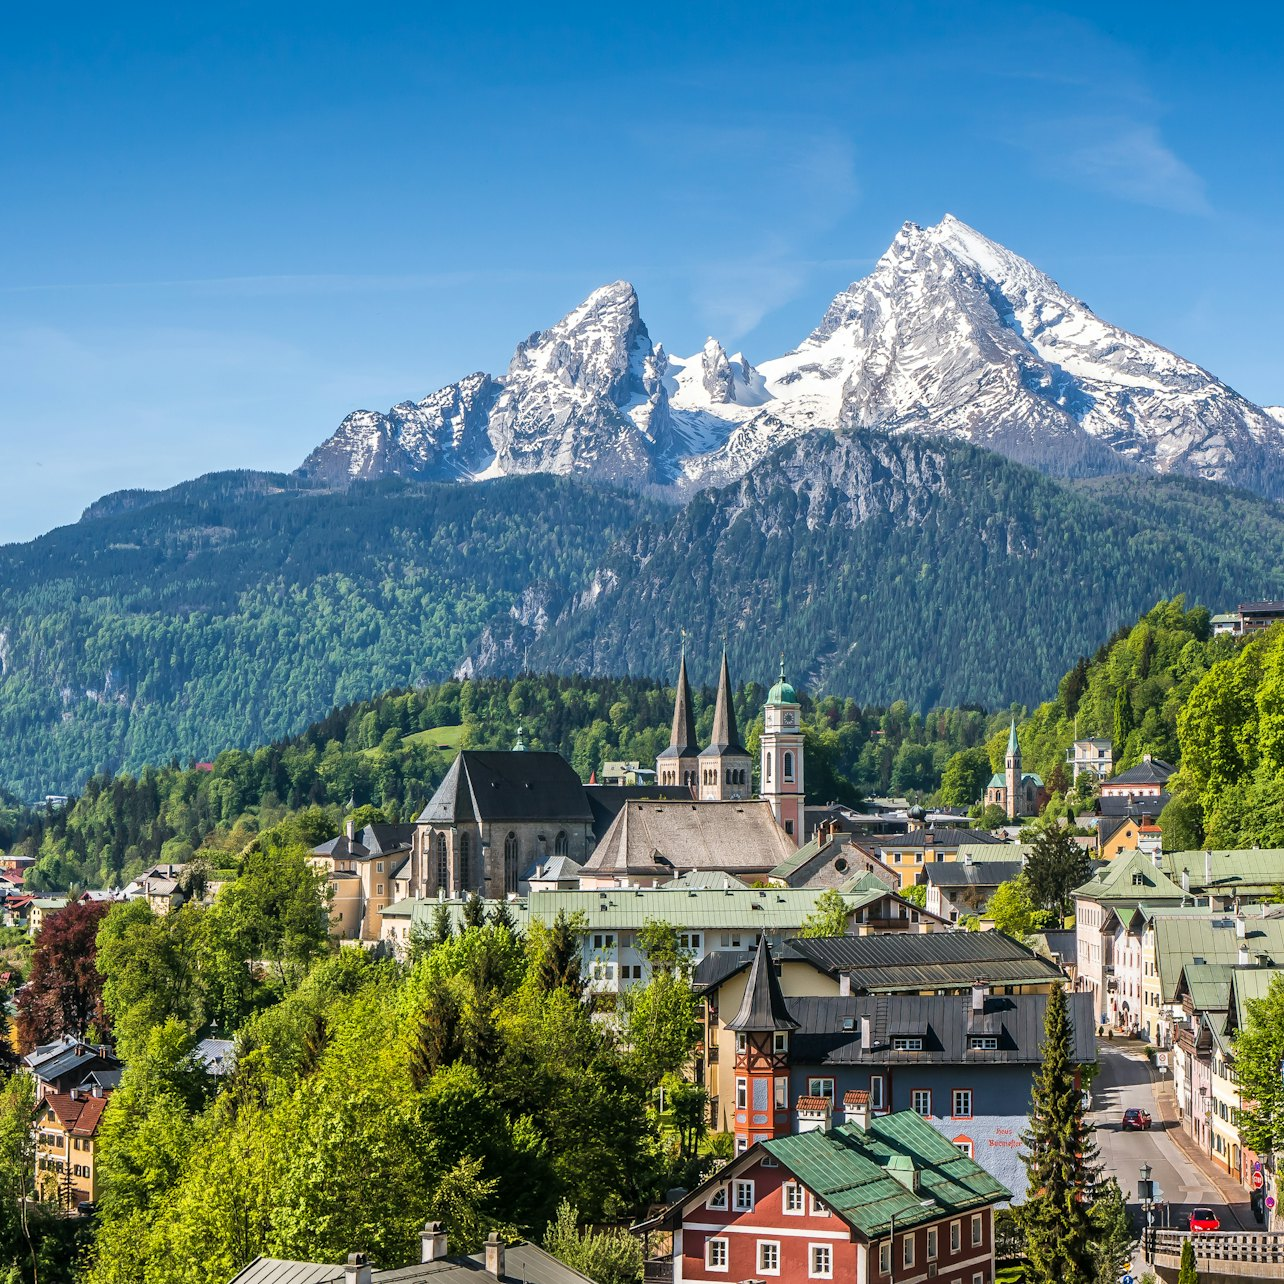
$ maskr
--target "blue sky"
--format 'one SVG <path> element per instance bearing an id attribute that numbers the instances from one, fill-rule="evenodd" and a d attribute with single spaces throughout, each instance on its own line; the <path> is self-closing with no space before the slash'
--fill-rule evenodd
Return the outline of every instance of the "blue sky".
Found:
<path id="1" fill-rule="evenodd" d="M 637 284 L 648 329 L 674 353 L 695 350 L 711 332 L 759 361 L 796 345 L 840 288 L 865 273 L 905 220 L 933 223 L 947 210 L 1025 255 L 1104 316 L 1197 360 L 1255 401 L 1284 402 L 1279 305 L 1284 296 L 1284 112 L 1280 97 L 1284 20 L 1275 6 L 919 4 L 625 6 L 331 5 L 26 6 L 7 16 L 0 58 L 0 440 L 7 477 L 0 540 L 23 539 L 71 519 L 99 494 L 129 486 L 159 486 L 222 467 L 292 468 L 352 410 L 420 396 L 474 368 L 502 372 L 517 340 L 557 319 L 596 285 L 622 276 Z"/>

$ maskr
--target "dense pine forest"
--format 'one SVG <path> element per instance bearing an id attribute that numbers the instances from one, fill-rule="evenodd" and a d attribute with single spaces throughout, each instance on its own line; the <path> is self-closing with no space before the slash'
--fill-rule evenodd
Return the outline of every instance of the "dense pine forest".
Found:
<path id="1" fill-rule="evenodd" d="M 210 476 L 161 493 L 128 492 L 99 501 L 79 523 L 0 551 L 0 786 L 24 802 L 84 789 L 90 776 L 245 750 L 300 733 L 333 707 L 460 676 L 535 671 L 670 678 L 685 628 L 697 680 L 711 681 L 724 636 L 739 680 L 770 681 L 780 649 L 803 686 L 887 708 L 900 699 L 921 714 L 942 705 L 1000 708 L 1045 699 L 1077 655 L 1090 653 L 1109 632 L 1178 590 L 1215 607 L 1284 591 L 1284 522 L 1272 505 L 1217 487 L 1172 478 L 1061 483 L 963 445 L 850 433 L 836 446 L 824 435 L 774 457 L 741 483 L 696 496 L 684 510 L 562 477 L 512 477 L 472 486 L 366 482 L 338 495 L 311 490 L 296 478 L 246 473 Z"/>

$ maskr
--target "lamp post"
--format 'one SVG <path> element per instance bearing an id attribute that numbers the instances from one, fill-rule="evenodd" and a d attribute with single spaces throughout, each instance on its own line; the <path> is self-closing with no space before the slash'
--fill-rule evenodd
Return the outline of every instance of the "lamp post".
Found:
<path id="1" fill-rule="evenodd" d="M 895 1284 L 896 1271 L 895 1252 L 895 1226 L 897 1214 L 894 1210 L 890 1215 L 889 1224 L 889 1284 Z M 916 1205 L 912 1205 L 907 1211 L 911 1212 L 918 1208 L 928 1208 L 934 1206 L 934 1200 L 919 1200 Z"/>

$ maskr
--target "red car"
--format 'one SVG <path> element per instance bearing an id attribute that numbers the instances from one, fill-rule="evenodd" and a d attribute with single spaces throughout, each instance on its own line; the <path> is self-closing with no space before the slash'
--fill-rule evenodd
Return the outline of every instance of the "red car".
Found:
<path id="1" fill-rule="evenodd" d="M 1204 1207 L 1197 1207 L 1191 1213 L 1189 1219 L 1189 1229 L 1192 1234 L 1199 1233 L 1217 1232 L 1220 1228 L 1220 1221 L 1211 1209 Z"/>
<path id="2" fill-rule="evenodd" d="M 1146 1130 L 1150 1128 L 1152 1123 L 1151 1116 L 1144 1109 L 1136 1108 L 1127 1108 L 1123 1115 L 1121 1125 L 1122 1130 Z"/>

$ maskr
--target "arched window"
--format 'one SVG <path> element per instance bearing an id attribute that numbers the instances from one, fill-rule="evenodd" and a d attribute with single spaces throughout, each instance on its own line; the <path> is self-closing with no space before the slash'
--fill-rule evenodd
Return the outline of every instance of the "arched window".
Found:
<path id="1" fill-rule="evenodd" d="M 518 889 L 518 840 L 515 832 L 510 832 L 507 836 L 504 843 L 504 894 L 515 893 Z"/>
<path id="2" fill-rule="evenodd" d="M 772 778 L 772 759 L 770 755 L 767 755 L 764 760 L 764 783 L 770 783 Z"/>
<path id="3" fill-rule="evenodd" d="M 436 841 L 437 867 L 437 884 L 439 889 L 447 889 L 449 878 L 449 862 L 447 841 L 444 833 L 438 833 Z"/>
<path id="4" fill-rule="evenodd" d="M 559 831 L 555 840 L 555 856 L 561 857 L 565 857 L 569 855 L 569 839 L 566 831 Z"/>
<path id="5" fill-rule="evenodd" d="M 460 852 L 460 885 L 462 890 L 466 891 L 471 889 L 473 881 L 471 867 L 471 843 L 469 834 L 465 833 L 460 836 L 459 848 Z"/>
<path id="6" fill-rule="evenodd" d="M 787 751 L 784 755 L 783 764 L 784 776 L 785 780 L 790 781 L 794 780 L 794 757 L 792 752 Z"/>

